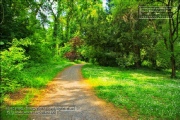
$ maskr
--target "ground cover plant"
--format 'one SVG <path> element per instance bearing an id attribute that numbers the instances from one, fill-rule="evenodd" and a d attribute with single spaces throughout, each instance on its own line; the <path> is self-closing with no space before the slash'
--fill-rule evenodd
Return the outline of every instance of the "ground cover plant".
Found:
<path id="1" fill-rule="evenodd" d="M 171 119 L 175 120 L 180 118 L 180 79 L 170 79 L 166 71 L 156 71 L 148 69 L 133 69 L 125 70 L 117 68 L 109 67 L 105 67 L 90 65 L 85 65 L 82 70 L 83 76 L 88 79 L 87 82 L 91 84 L 93 87 L 97 96 L 109 102 L 112 102 L 116 107 L 127 109 L 130 115 L 136 118 L 141 119 Z M 179 71 L 178 74 L 179 76 Z"/>

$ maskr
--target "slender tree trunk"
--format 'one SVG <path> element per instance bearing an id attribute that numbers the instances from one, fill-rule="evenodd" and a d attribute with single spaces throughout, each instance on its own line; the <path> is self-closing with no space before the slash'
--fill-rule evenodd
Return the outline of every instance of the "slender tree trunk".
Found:
<path id="1" fill-rule="evenodd" d="M 70 18 L 69 20 L 69 15 L 67 15 L 67 20 L 66 33 L 66 41 L 69 41 L 69 22 Z"/>
<path id="2" fill-rule="evenodd" d="M 153 68 L 157 68 L 157 64 L 156 60 L 152 58 L 151 60 L 152 66 Z"/>
<path id="3" fill-rule="evenodd" d="M 171 18 L 172 16 L 169 14 L 169 36 L 170 48 L 171 55 L 170 59 L 171 63 L 171 78 L 175 78 L 176 76 L 176 68 L 175 67 L 176 65 L 174 53 L 175 52 L 174 49 L 173 32 L 173 24 L 172 26 L 173 22 L 173 17 L 171 20 L 170 16 Z M 169 0 L 169 6 L 172 6 L 172 2 L 174 1 Z M 169 12 L 170 14 L 171 10 L 169 10 Z"/>
<path id="4" fill-rule="evenodd" d="M 69 41 L 70 37 L 70 32 L 71 34 L 70 29 L 70 25 L 73 12 L 73 6 L 74 8 L 73 3 L 75 1 L 71 0 L 69 0 L 71 1 L 67 4 L 69 8 L 69 12 L 68 10 L 66 21 L 67 19 L 66 23 L 67 21 L 66 32 L 66 40 Z"/>
<path id="5" fill-rule="evenodd" d="M 141 66 L 141 60 L 140 47 L 139 46 L 135 46 L 135 47 L 134 51 L 136 56 L 134 56 L 138 59 L 135 60 L 135 64 L 136 68 L 140 68 Z"/>
<path id="6" fill-rule="evenodd" d="M 176 66 L 175 68 L 176 64 L 174 56 L 175 55 L 171 56 L 171 70 L 172 68 L 171 74 L 171 78 L 175 78 L 176 76 Z"/>
<path id="7" fill-rule="evenodd" d="M 176 76 L 176 63 L 174 53 L 174 44 L 171 44 L 171 55 L 170 59 L 171 63 L 171 78 L 175 78 Z"/>
<path id="8" fill-rule="evenodd" d="M 57 21 L 55 17 L 53 28 L 53 38 L 54 42 L 56 42 L 57 32 L 57 22 L 55 21 Z"/>
<path id="9" fill-rule="evenodd" d="M 59 51 L 58 53 L 59 49 L 59 46 L 58 33 L 57 34 L 58 30 L 59 22 L 57 19 L 58 18 L 55 18 L 54 25 L 53 33 L 53 37 L 55 44 L 55 55 L 59 55 Z"/>

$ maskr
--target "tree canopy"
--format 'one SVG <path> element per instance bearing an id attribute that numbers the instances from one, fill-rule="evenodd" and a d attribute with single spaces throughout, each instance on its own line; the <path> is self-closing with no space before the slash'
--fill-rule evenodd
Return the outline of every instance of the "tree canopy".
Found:
<path id="1" fill-rule="evenodd" d="M 9 61 L 3 62 L 2 66 L 13 65 L 20 65 L 25 67 L 24 62 L 45 62 L 54 57 L 65 57 L 73 60 L 77 59 L 105 66 L 114 66 L 126 68 L 129 67 L 139 68 L 144 66 L 156 69 L 172 69 L 171 77 L 176 78 L 176 70 L 180 68 L 180 22 L 180 4 L 179 0 L 148 0 L 144 1 L 136 0 L 105 0 L 93 0 L 24 0 L 0 0 L 0 37 L 1 53 L 2 59 L 11 59 L 11 64 Z M 140 19 L 139 16 L 141 11 L 139 11 L 141 6 L 150 7 L 157 6 L 159 7 L 166 6 L 164 13 L 167 17 L 166 19 L 154 19 L 150 18 L 146 19 Z M 147 13 L 155 15 L 160 13 L 157 11 Z M 6 57 L 10 54 L 13 54 L 9 57 Z"/>

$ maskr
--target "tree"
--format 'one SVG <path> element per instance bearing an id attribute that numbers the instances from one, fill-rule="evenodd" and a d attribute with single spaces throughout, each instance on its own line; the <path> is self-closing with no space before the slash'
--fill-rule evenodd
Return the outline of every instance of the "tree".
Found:
<path id="1" fill-rule="evenodd" d="M 180 39 L 179 36 L 180 24 L 179 26 L 180 22 L 180 14 L 179 16 L 180 10 L 180 1 L 169 0 L 165 1 L 159 0 L 157 1 L 164 4 L 164 5 L 168 7 L 168 13 L 167 13 L 169 18 L 168 21 L 169 31 L 169 35 L 167 36 L 165 36 L 161 34 L 164 41 L 165 46 L 166 48 L 170 53 L 171 69 L 172 70 L 171 73 L 171 77 L 174 78 L 176 77 L 176 62 L 175 49 L 175 45 L 178 41 Z M 173 9 L 173 7 L 176 7 L 176 9 Z"/>
<path id="2" fill-rule="evenodd" d="M 0 13 L 1 16 L 0 17 L 1 24 L 0 25 L 0 40 L 3 44 L 2 48 L 5 49 L 9 47 L 10 45 L 7 43 L 9 42 L 11 43 L 13 38 L 18 38 L 16 39 L 24 38 L 31 35 L 32 33 L 33 32 L 26 27 L 27 26 L 29 25 L 28 14 L 28 10 L 30 9 L 28 5 L 29 5 L 27 1 L 27 3 L 22 1 L 10 0 L 1 0 L 0 8 L 2 11 Z"/>

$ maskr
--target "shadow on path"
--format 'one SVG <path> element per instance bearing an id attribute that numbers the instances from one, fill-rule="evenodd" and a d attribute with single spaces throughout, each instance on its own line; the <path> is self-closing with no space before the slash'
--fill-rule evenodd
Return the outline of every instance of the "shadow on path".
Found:
<path id="1" fill-rule="evenodd" d="M 39 109 L 37 113 L 36 114 L 32 114 L 29 116 L 29 120 L 129 120 L 133 119 L 129 117 L 126 111 L 115 108 L 112 104 L 108 103 L 105 102 L 96 97 L 88 85 L 84 82 L 83 81 L 81 74 L 81 68 L 82 66 L 83 65 L 80 64 L 69 67 L 62 72 L 54 78 L 54 79 L 48 86 L 46 91 L 43 95 L 43 97 L 39 102 L 37 106 Z M 33 100 L 36 101 L 36 99 Z"/>

